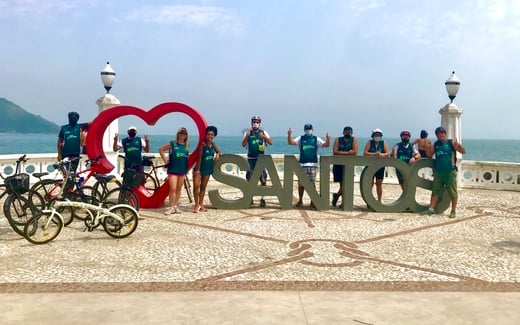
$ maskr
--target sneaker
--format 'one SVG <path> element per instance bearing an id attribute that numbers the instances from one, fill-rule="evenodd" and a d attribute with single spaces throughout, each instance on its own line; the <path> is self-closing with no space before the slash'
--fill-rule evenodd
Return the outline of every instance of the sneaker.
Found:
<path id="1" fill-rule="evenodd" d="M 260 199 L 260 207 L 266 207 L 266 201 L 264 199 Z"/>
<path id="2" fill-rule="evenodd" d="M 179 214 L 183 213 L 182 212 L 177 206 L 174 206 L 173 210 L 174 208 L 174 213 Z"/>
<path id="3" fill-rule="evenodd" d="M 299 201 L 294 205 L 297 207 L 302 207 L 302 203 L 303 202 Z"/>
<path id="4" fill-rule="evenodd" d="M 199 205 L 200 211 L 203 212 L 207 212 L 207 207 L 206 209 L 203 205 Z"/>
<path id="5" fill-rule="evenodd" d="M 194 210 L 193 208 L 193 213 L 198 213 L 200 210 L 201 206 L 199 205 L 195 205 Z"/>
<path id="6" fill-rule="evenodd" d="M 434 209 L 429 208 L 426 210 L 421 212 L 420 214 L 423 215 L 432 215 L 436 213 Z"/>
<path id="7" fill-rule="evenodd" d="M 333 193 L 332 204 L 333 207 L 336 207 L 339 197 L 340 196 L 336 193 Z"/>
<path id="8" fill-rule="evenodd" d="M 174 208 L 170 207 L 169 208 L 168 207 L 164 213 L 165 215 L 169 215 L 175 213 Z"/>
<path id="9" fill-rule="evenodd" d="M 449 215 L 449 218 L 456 218 L 456 212 L 453 210 L 452 210 Z"/>

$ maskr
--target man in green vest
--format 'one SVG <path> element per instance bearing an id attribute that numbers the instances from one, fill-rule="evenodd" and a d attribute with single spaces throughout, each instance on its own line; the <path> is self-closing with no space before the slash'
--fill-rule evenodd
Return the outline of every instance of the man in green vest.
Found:
<path id="1" fill-rule="evenodd" d="M 329 147 L 331 137 L 327 131 L 326 136 L 326 141 L 317 136 L 313 135 L 313 125 L 309 123 L 304 125 L 304 134 L 294 139 L 292 137 L 292 129 L 289 127 L 287 134 L 288 144 L 299 146 L 300 151 L 299 160 L 300 165 L 311 182 L 314 186 L 318 167 L 318 156 L 317 154 L 318 148 L 325 148 Z M 304 190 L 304 186 L 299 183 L 298 189 L 299 199 L 295 207 L 301 207 L 303 203 L 302 201 Z M 311 208 L 315 209 L 314 205 L 311 201 Z"/>

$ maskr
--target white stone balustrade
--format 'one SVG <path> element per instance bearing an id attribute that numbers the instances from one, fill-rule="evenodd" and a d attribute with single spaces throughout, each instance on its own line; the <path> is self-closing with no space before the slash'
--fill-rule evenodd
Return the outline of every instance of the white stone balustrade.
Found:
<path id="1" fill-rule="evenodd" d="M 520 191 L 520 163 L 473 161 L 462 160 L 460 165 L 459 174 L 459 188 L 474 189 L 507 190 Z M 22 172 L 27 173 L 31 175 L 30 182 L 32 184 L 39 180 L 32 175 L 35 173 L 47 172 L 50 174 L 43 178 L 58 178 L 62 175 L 52 167 L 56 161 L 56 154 L 27 154 L 28 161 L 22 167 Z M 15 174 L 16 161 L 21 155 L 15 154 L 9 155 L 0 155 L 0 173 L 5 177 Z M 245 171 L 239 170 L 237 166 L 233 164 L 225 164 L 221 167 L 224 172 L 245 178 Z M 283 180 L 284 160 L 284 155 L 271 155 L 280 177 Z M 394 168 L 386 168 L 385 178 L 384 183 L 391 184 L 398 184 Z M 119 157 L 117 163 L 112 173 L 120 178 L 123 169 L 123 158 Z M 421 177 L 428 179 L 432 179 L 432 171 L 428 168 L 424 168 L 419 171 Z M 354 169 L 356 182 L 358 182 L 364 167 L 358 166 Z M 146 155 L 155 157 L 154 161 L 156 165 L 162 164 L 159 154 L 155 154 L 147 153 Z M 157 170 L 159 178 L 166 178 L 166 169 L 162 168 Z M 83 170 L 85 167 L 86 156 L 82 156 L 78 170 Z M 151 167 L 145 167 L 146 171 Z M 191 179 L 191 172 L 189 176 Z"/>

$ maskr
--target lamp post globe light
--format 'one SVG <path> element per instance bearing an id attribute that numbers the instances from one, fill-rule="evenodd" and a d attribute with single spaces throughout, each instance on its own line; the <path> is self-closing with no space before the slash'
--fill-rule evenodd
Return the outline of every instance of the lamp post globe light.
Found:
<path id="1" fill-rule="evenodd" d="M 446 89 L 448 93 L 450 99 L 452 104 L 459 90 L 460 86 L 460 82 L 456 75 L 454 71 L 452 71 L 452 73 L 445 83 Z"/>
<path id="2" fill-rule="evenodd" d="M 108 61 L 105 67 L 101 70 L 101 77 L 103 85 L 106 90 L 107 94 L 109 93 L 114 81 L 116 73 L 110 65 Z"/>
<path id="3" fill-rule="evenodd" d="M 99 113 L 116 106 L 120 105 L 120 101 L 112 94 L 110 93 L 116 74 L 108 61 L 105 66 L 101 71 L 101 80 L 106 91 L 106 93 L 96 101 Z M 117 154 L 113 152 L 113 139 L 116 133 L 118 133 L 118 119 L 112 121 L 105 131 L 103 138 L 103 150 L 105 151 L 107 159 L 115 166 L 118 166 L 118 158 Z M 114 175 L 118 173 L 118 167 L 113 170 Z"/>
<path id="4" fill-rule="evenodd" d="M 451 101 L 450 103 L 441 108 L 439 112 L 441 116 L 441 125 L 446 129 L 448 138 L 456 139 L 462 144 L 462 128 L 461 117 L 463 110 L 456 105 L 453 101 L 458 93 L 460 86 L 460 81 L 455 74 L 454 70 L 450 77 L 446 80 L 445 84 L 448 95 Z M 457 151 L 457 164 L 459 164 L 463 156 Z"/>

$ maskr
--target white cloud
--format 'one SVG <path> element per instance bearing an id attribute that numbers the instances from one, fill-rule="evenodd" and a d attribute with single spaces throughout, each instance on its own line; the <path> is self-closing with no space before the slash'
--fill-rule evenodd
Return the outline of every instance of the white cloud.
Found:
<path id="1" fill-rule="evenodd" d="M 148 6 L 136 9 L 126 16 L 126 20 L 137 21 L 161 25 L 178 24 L 197 27 L 208 28 L 223 32 L 230 32 L 236 35 L 240 35 L 244 33 L 244 27 L 239 18 L 231 11 L 220 7 L 210 6 L 179 5 L 163 6 L 158 7 Z"/>
<path id="2" fill-rule="evenodd" d="M 64 13 L 83 6 L 95 6 L 98 1 L 84 0 L 0 0 L 0 17 L 6 17 L 35 16 L 40 17 L 51 16 Z"/>

